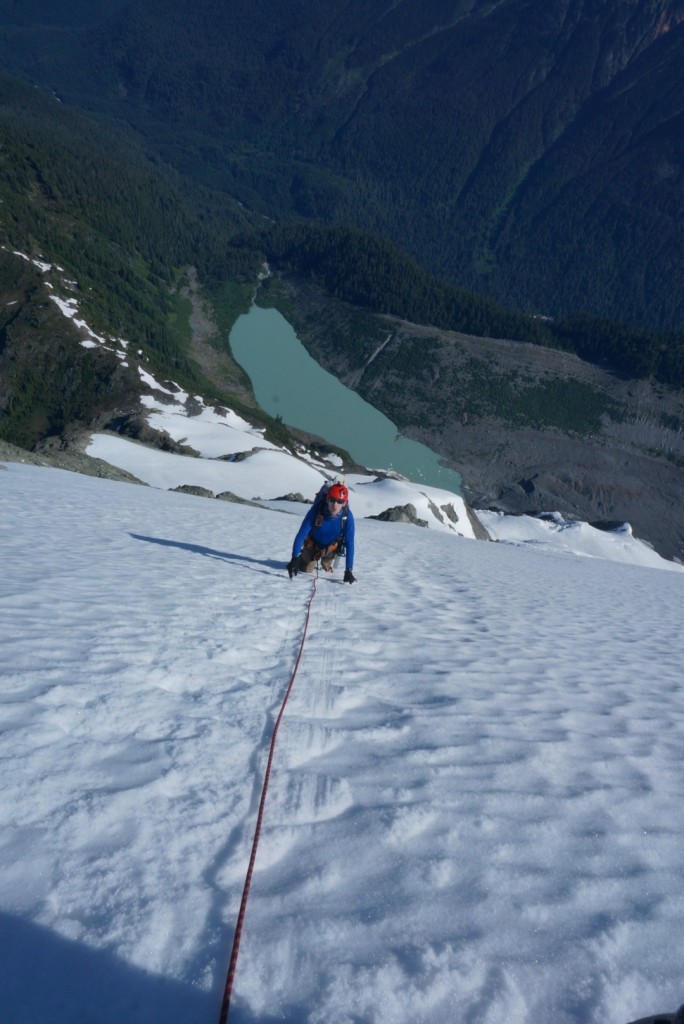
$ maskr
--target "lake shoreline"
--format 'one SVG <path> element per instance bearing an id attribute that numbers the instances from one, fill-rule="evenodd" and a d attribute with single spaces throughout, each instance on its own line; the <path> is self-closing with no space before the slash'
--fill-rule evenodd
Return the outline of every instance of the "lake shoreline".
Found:
<path id="1" fill-rule="evenodd" d="M 443 489 L 462 496 L 462 481 L 459 473 L 444 463 L 443 458 L 422 442 L 407 436 L 386 416 L 315 361 L 298 338 L 292 326 L 277 309 L 253 304 L 249 312 L 238 317 L 228 339 L 233 357 L 250 378 L 255 397 L 262 410 L 293 428 L 326 440 L 330 444 L 346 451 L 356 463 L 372 471 L 398 474 L 413 482 Z"/>

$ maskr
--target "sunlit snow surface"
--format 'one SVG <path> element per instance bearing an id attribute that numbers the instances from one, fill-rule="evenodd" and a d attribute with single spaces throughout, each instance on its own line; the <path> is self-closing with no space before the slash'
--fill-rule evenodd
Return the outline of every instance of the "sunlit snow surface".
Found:
<path id="1" fill-rule="evenodd" d="M 356 585 L 319 580 L 299 673 L 281 726 L 229 1018 L 235 1024 L 454 1024 L 620 1024 L 682 1003 L 684 665 L 682 573 L 632 565 L 635 541 L 605 557 L 581 551 L 586 531 L 574 531 L 575 551 L 515 538 L 496 544 L 358 517 Z M 289 580 L 283 569 L 303 507 L 292 515 L 10 463 L 0 474 L 1 594 L 0 779 L 1 1018 L 11 1024 L 188 1024 L 216 1023 L 271 732 L 299 647 L 312 579 Z"/>
<path id="2" fill-rule="evenodd" d="M 477 543 L 461 498 L 446 491 L 360 473 L 346 477 L 357 522 L 356 585 L 318 581 L 301 665 L 280 731 L 234 990 L 230 1024 L 621 1024 L 682 1003 L 684 644 L 681 638 L 682 567 L 661 559 L 625 527 L 609 534 L 559 517 L 480 516 L 497 544 Z M 217 1021 L 273 725 L 298 654 L 313 579 L 288 580 L 284 567 L 305 504 L 281 499 L 297 490 L 309 501 L 340 459 L 281 450 L 232 411 L 213 408 L 139 367 L 149 424 L 198 452 L 198 458 L 159 452 L 113 435 L 95 435 L 88 451 L 152 486 L 140 487 L 14 464 L 0 471 L 0 809 L 0 1020 L 5 1024 L 213 1024 Z M 85 347 L 104 344 L 124 359 L 129 342 L 98 337 L 80 317 L 75 299 L 53 300 L 79 326 Z M 167 492 L 182 483 L 261 500 L 260 509 Z M 363 518 L 410 502 L 428 530 Z"/>

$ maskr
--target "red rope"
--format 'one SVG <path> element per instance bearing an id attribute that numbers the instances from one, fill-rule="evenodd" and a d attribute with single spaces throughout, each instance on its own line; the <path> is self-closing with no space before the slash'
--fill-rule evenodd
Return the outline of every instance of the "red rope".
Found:
<path id="1" fill-rule="evenodd" d="M 267 792 L 278 730 L 293 686 L 302 655 L 308 627 L 312 603 L 316 589 L 316 578 L 314 578 L 313 585 L 306 611 L 306 617 L 300 646 L 296 660 L 273 731 L 262 789 L 253 842 L 237 920 L 219 1020 L 219 1024 L 226 1024 L 228 1016 L 246 908 L 261 830 Z"/>

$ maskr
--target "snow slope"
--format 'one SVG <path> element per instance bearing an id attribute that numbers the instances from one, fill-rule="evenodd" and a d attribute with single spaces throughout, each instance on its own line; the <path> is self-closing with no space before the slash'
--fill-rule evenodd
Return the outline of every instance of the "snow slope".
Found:
<path id="1" fill-rule="evenodd" d="M 298 491 L 310 502 L 325 479 L 336 477 L 342 462 L 335 454 L 314 455 L 302 446 L 295 454 L 265 440 L 262 433 L 231 410 L 208 406 L 200 395 L 190 395 L 172 382 L 161 383 L 142 367 L 138 370 L 148 393 L 141 398 L 150 426 L 196 452 L 198 458 L 152 449 L 112 434 L 94 434 L 86 452 L 128 472 L 151 486 L 168 489 L 184 485 L 204 488 L 216 494 L 226 492 L 276 508 L 304 513 L 307 507 L 278 499 Z M 588 555 L 683 572 L 682 566 L 665 560 L 645 544 L 634 538 L 628 523 L 607 535 L 585 523 L 567 522 L 558 514 L 551 517 L 513 517 L 482 512 L 479 517 L 495 540 L 545 544 Z M 474 538 L 474 531 L 462 498 L 448 491 L 410 482 L 393 474 L 384 478 L 356 473 L 345 476 L 356 516 L 375 516 L 391 507 L 413 504 L 418 518 L 428 527 L 457 536 Z"/>
<path id="2" fill-rule="evenodd" d="M 151 486 L 168 489 L 184 485 L 205 488 L 218 495 L 227 491 L 240 497 L 304 514 L 307 505 L 276 500 L 286 494 L 299 493 L 310 503 L 325 480 L 334 478 L 340 471 L 341 459 L 330 452 L 317 458 L 302 446 L 296 454 L 266 441 L 262 433 L 230 410 L 208 407 L 200 396 L 190 396 L 181 390 L 174 393 L 142 370 L 143 381 L 150 387 L 150 394 L 142 397 L 150 426 L 194 450 L 199 457 L 159 451 L 112 434 L 94 434 L 87 449 L 88 454 L 127 471 Z M 413 504 L 417 514 L 429 527 L 460 536 L 475 537 L 461 496 L 438 488 L 413 484 L 403 479 L 356 473 L 344 477 L 351 491 L 355 516 L 372 516 L 398 505 Z"/>
<path id="3" fill-rule="evenodd" d="M 368 520 L 356 511 L 372 483 L 354 480 L 359 583 L 318 580 L 302 660 L 280 731 L 235 983 L 231 1024 L 453 1024 L 620 1024 L 682 1003 L 684 654 L 681 569 L 654 556 L 656 568 L 634 564 L 644 545 L 580 529 L 511 538 L 488 545 L 434 523 L 427 529 Z M 0 535 L 4 560 L 0 588 L 0 853 L 1 1019 L 8 1024 L 185 1024 L 217 1021 L 271 732 L 300 646 L 312 578 L 288 579 L 283 569 L 304 506 L 282 502 L 256 508 L 10 463 L 0 474 Z M 271 499 L 290 489 L 290 462 L 284 477 L 271 466 L 252 494 Z M 310 492 L 323 471 L 303 463 L 302 485 Z"/>

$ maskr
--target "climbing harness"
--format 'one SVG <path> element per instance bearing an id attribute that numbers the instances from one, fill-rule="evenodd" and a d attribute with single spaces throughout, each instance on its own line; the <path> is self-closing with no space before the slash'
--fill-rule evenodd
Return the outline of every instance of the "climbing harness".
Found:
<path id="1" fill-rule="evenodd" d="M 319 568 L 328 573 L 332 573 L 333 569 L 337 567 L 339 558 L 344 549 L 342 541 L 338 540 L 324 548 L 320 548 L 315 542 L 310 534 L 304 542 L 300 559 L 306 550 L 311 553 L 311 558 L 309 562 L 314 561 L 318 573 Z"/>
<path id="2" fill-rule="evenodd" d="M 318 572 L 314 578 L 310 597 L 307 605 L 305 619 L 300 646 L 291 676 L 273 730 L 264 778 L 249 862 L 236 925 L 219 1020 L 219 1024 L 226 1024 L 228 1016 L 239 951 L 243 925 L 261 829 L 268 787 L 278 731 L 294 682 L 300 663 L 307 634 L 312 604 L 316 591 Z"/>

